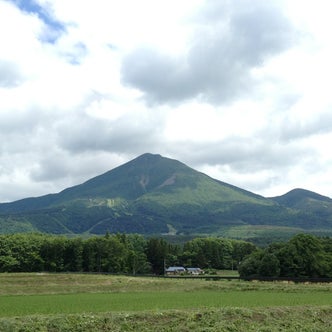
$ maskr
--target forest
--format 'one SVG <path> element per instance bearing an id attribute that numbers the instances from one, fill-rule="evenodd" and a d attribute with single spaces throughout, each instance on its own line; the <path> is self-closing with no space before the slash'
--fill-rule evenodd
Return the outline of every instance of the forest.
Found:
<path id="1" fill-rule="evenodd" d="M 154 274 L 159 275 L 164 273 L 164 268 L 170 266 L 199 267 L 210 272 L 223 269 L 238 270 L 241 277 L 263 276 L 276 277 L 332 277 L 332 239 L 305 234 L 296 235 L 287 242 L 273 243 L 264 248 L 260 248 L 249 242 L 239 240 L 211 237 L 205 237 L 195 238 L 180 245 L 171 243 L 162 238 L 153 237 L 149 238 L 136 234 L 113 234 L 107 233 L 103 236 L 98 236 L 86 238 L 78 237 L 71 238 L 59 236 L 34 233 L 32 234 L 14 234 L 0 235 L 0 272 L 93 272 L 139 274 Z"/>
<path id="2" fill-rule="evenodd" d="M 319 278 L 332 278 L 332 238 L 326 237 L 318 237 L 308 234 L 297 234 L 287 242 L 277 243 L 273 243 L 263 249 L 257 249 L 249 255 L 239 264 L 238 269 L 241 277 L 253 277 L 257 276 L 268 277 L 281 277 L 300 278 L 304 277 Z"/>

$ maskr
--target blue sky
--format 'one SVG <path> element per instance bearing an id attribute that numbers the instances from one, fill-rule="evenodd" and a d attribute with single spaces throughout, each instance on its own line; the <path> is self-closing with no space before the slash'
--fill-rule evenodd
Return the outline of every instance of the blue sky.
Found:
<path id="1" fill-rule="evenodd" d="M 63 33 L 65 33 L 65 25 L 64 25 L 53 17 L 52 12 L 49 11 L 47 7 L 43 7 L 42 3 L 32 0 L 15 0 L 11 2 L 13 2 L 23 13 L 27 13 L 29 15 L 34 15 L 38 17 L 38 19 L 44 23 L 48 30 L 48 34 L 44 36 L 43 41 L 48 42 L 54 43 L 59 36 Z"/>
<path id="2" fill-rule="evenodd" d="M 332 139 L 332 100 L 330 89 L 332 78 L 332 50 L 330 13 L 332 5 L 325 0 L 273 0 L 269 1 L 257 0 L 192 0 L 176 1 L 142 0 L 138 2 L 105 0 L 68 1 L 62 0 L 11 1 L 0 0 L 0 202 L 8 201 L 60 191 L 109 170 L 146 152 L 156 153 L 179 160 L 196 169 L 218 179 L 265 196 L 281 195 L 294 188 L 301 187 L 332 197 L 332 159 L 329 143 Z"/>

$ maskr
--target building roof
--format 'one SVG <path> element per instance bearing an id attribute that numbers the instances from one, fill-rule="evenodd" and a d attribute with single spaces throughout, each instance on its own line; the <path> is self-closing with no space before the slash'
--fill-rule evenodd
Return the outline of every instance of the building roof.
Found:
<path id="1" fill-rule="evenodd" d="M 183 271 L 187 270 L 183 267 L 179 266 L 173 266 L 168 268 L 167 267 L 166 272 L 172 272 Z"/>

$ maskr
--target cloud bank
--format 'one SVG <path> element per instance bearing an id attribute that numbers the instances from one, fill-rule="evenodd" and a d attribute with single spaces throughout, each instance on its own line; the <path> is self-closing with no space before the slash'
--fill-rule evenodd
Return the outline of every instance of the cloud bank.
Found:
<path id="1" fill-rule="evenodd" d="M 176 56 L 171 56 L 152 48 L 139 48 L 134 50 L 125 57 L 122 68 L 123 82 L 142 91 L 146 100 L 151 103 L 180 103 L 192 98 L 198 98 L 202 101 L 217 105 L 223 104 L 251 93 L 254 85 L 258 83 L 252 74 L 252 70 L 263 66 L 265 61 L 277 54 L 291 47 L 294 42 L 295 30 L 279 8 L 273 2 L 265 3 L 261 1 L 245 1 L 233 3 L 224 1 L 208 1 L 203 11 L 196 16 L 197 22 L 193 29 L 192 36 L 187 53 Z"/>
<path id="2" fill-rule="evenodd" d="M 0 1 L 0 202 L 56 192 L 113 168 L 145 152 L 157 153 L 179 160 L 218 179 L 266 196 L 279 195 L 299 186 L 332 197 L 330 142 L 332 136 L 331 97 L 330 92 L 332 43 L 329 36 L 330 29 L 329 4 L 321 0 L 305 3 L 300 1 L 198 0 L 178 2 L 172 0 L 168 2 L 144 0 L 137 3 L 127 0 L 119 2 L 104 0 L 78 2 L 57 0 Z"/>

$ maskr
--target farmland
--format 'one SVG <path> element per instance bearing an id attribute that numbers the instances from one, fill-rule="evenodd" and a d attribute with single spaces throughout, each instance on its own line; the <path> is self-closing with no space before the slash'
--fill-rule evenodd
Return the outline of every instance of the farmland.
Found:
<path id="1" fill-rule="evenodd" d="M 30 273 L 28 274 L 0 274 L 0 331 L 21 331 L 24 325 L 24 331 L 167 331 L 277 331 L 281 330 L 294 331 L 301 327 L 301 331 L 324 331 L 332 329 L 332 284 L 305 284 L 232 281 L 224 280 L 220 281 L 191 279 L 149 278 L 138 277 L 82 274 L 52 274 Z"/>

